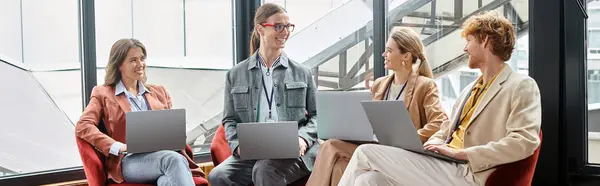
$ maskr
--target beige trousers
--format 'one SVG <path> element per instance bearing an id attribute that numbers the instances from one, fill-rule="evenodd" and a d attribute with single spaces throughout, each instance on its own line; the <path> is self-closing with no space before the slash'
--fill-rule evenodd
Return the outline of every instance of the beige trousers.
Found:
<path id="1" fill-rule="evenodd" d="M 322 144 L 318 154 L 311 174 L 306 184 L 308 186 L 337 186 L 340 179 L 345 169 L 346 168 L 351 157 L 358 145 L 350 142 L 346 142 L 341 140 L 335 139 L 330 139 Z"/>
<path id="2" fill-rule="evenodd" d="M 461 186 L 480 185 L 466 164 L 458 164 L 445 161 L 435 158 L 411 152 L 398 148 L 380 145 L 370 144 L 366 144 L 358 147 L 354 153 L 339 183 L 340 186 L 376 186 L 388 185 L 392 186 Z"/>

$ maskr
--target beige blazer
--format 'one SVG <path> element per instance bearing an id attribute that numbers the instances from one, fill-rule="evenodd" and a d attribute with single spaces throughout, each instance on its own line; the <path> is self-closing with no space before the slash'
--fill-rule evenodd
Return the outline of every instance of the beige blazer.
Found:
<path id="1" fill-rule="evenodd" d="M 422 143 L 426 142 L 429 138 L 431 136 L 438 131 L 442 122 L 448 120 L 439 100 L 439 93 L 435 81 L 433 79 L 418 75 L 414 72 L 412 72 L 408 79 L 404 92 L 404 100 L 405 106 L 408 110 L 410 116 L 420 137 Z M 374 84 L 371 89 L 373 100 L 384 100 L 387 93 L 387 87 L 393 81 L 394 74 L 392 74 L 387 76 L 381 77 L 375 80 Z"/>
<path id="2" fill-rule="evenodd" d="M 507 65 L 496 78 L 478 105 L 465 132 L 463 146 L 466 150 L 469 162 L 469 168 L 474 174 L 478 181 L 483 184 L 494 170 L 496 166 L 521 160 L 531 156 L 540 144 L 539 134 L 541 125 L 541 108 L 539 88 L 534 80 L 528 76 L 514 72 Z M 453 108 L 450 120 L 442 124 L 440 130 L 432 136 L 425 144 L 443 144 L 450 134 L 456 124 L 460 110 L 473 86 L 474 81 L 462 91 Z"/>

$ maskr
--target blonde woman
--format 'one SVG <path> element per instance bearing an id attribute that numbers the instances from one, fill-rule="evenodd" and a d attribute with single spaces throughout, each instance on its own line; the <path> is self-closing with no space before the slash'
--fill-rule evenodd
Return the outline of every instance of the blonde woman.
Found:
<path id="1" fill-rule="evenodd" d="M 393 29 L 386 44 L 386 50 L 382 55 L 385 60 L 385 68 L 394 72 L 393 74 L 376 79 L 371 89 L 372 97 L 373 100 L 404 100 L 405 106 L 408 110 L 412 120 L 413 121 L 422 142 L 424 142 L 438 130 L 442 122 L 447 119 L 444 111 L 440 104 L 437 86 L 432 78 L 432 71 L 424 54 L 424 47 L 418 35 L 412 29 L 398 27 Z M 337 186 L 347 165 L 353 153 L 359 144 L 344 141 L 335 139 L 330 139 L 323 143 L 315 162 L 314 168 L 307 185 L 316 186 Z"/>

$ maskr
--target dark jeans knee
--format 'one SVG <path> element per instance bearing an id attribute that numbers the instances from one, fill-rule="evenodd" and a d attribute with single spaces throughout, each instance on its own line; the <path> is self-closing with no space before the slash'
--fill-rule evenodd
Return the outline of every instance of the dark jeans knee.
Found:
<path id="1" fill-rule="evenodd" d="M 218 166 L 213 169 L 212 169 L 208 175 L 208 180 L 211 185 L 216 186 L 223 186 L 227 185 L 232 181 L 232 177 L 233 175 L 231 171 L 226 170 L 226 168 L 222 166 Z"/>
<path id="2" fill-rule="evenodd" d="M 281 181 L 286 182 L 284 181 L 284 177 L 282 174 L 278 174 L 280 168 L 276 166 L 275 162 L 273 162 L 278 160 L 260 160 L 258 161 L 257 161 L 253 168 L 252 173 L 252 178 L 253 182 L 257 185 L 269 185 L 274 183 L 275 182 L 279 182 Z"/>

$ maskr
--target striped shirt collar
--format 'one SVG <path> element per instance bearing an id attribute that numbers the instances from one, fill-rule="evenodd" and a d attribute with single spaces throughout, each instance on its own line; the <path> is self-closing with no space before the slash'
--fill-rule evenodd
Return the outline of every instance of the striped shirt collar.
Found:
<path id="1" fill-rule="evenodd" d="M 126 89 L 122 81 L 119 81 L 115 88 L 115 95 L 117 96 L 123 93 L 127 92 Z M 140 96 L 147 92 L 150 92 L 144 85 L 141 81 L 137 81 L 138 85 L 138 90 L 139 92 L 137 96 Z M 127 93 L 125 94 L 128 95 Z"/>
<path id="2" fill-rule="evenodd" d="M 259 63 L 263 63 L 258 51 L 258 49 L 252 56 L 248 58 L 248 70 L 255 68 L 260 68 Z M 282 66 L 286 68 L 289 66 L 289 60 L 286 54 L 282 51 L 272 66 L 272 68 Z"/>

